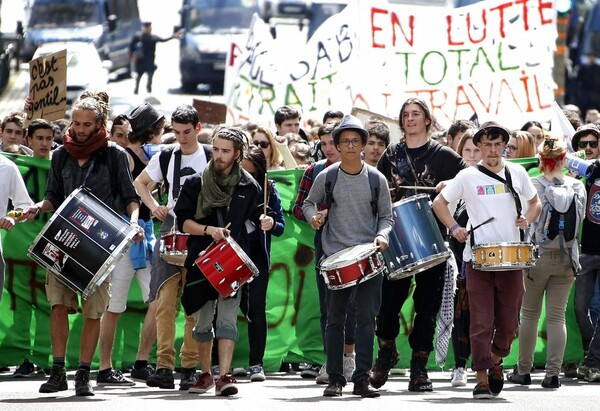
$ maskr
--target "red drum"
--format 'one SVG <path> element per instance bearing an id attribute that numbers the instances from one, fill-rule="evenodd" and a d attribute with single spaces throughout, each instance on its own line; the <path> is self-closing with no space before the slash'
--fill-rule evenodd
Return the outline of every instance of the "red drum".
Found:
<path id="1" fill-rule="evenodd" d="M 336 253 L 325 259 L 320 266 L 320 271 L 329 289 L 336 290 L 346 288 L 367 280 L 382 272 L 385 268 L 385 263 L 383 257 L 374 244 L 363 244 L 347 248 Z"/>
<path id="2" fill-rule="evenodd" d="M 69 195 L 53 215 L 36 238 L 27 253 L 30 257 L 57 277 L 64 285 L 81 294 L 83 299 L 87 299 L 107 277 L 112 271 L 120 258 L 126 255 L 135 233 L 127 221 L 101 201 L 85 188 L 79 188 Z"/>
<path id="3" fill-rule="evenodd" d="M 233 238 L 229 236 L 225 240 L 221 240 L 211 246 L 196 259 L 195 263 L 220 295 L 224 298 L 229 296 L 233 296 L 242 285 L 253 280 L 259 274 L 259 270 Z"/>
<path id="4" fill-rule="evenodd" d="M 177 232 L 173 232 L 171 233 L 165 234 L 161 237 L 160 248 L 159 247 L 161 257 L 164 261 L 170 264 L 180 266 L 184 266 L 185 260 L 187 256 L 187 241 L 189 234 Z"/>

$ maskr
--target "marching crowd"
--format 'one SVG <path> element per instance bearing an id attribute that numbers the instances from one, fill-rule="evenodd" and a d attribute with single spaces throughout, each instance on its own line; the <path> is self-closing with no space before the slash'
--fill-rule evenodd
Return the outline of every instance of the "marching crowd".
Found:
<path id="1" fill-rule="evenodd" d="M 0 228 L 9 232 L 19 220 L 33 220 L 41 213 L 60 213 L 74 191 L 83 187 L 128 222 L 134 244 L 87 299 L 61 275 L 47 266 L 46 294 L 51 308 L 50 323 L 53 363 L 48 380 L 39 387 L 42 394 L 68 390 L 65 361 L 69 328 L 68 316 L 79 312 L 84 319 L 75 384 L 76 396 L 95 395 L 89 375 L 97 346 L 100 358 L 96 385 L 129 386 L 140 380 L 149 386 L 173 390 L 177 350 L 182 361 L 179 389 L 202 395 L 213 388 L 217 396 L 237 395 L 236 375 L 248 375 L 253 383 L 266 380 L 263 364 L 268 331 L 266 317 L 272 236 L 282 236 L 286 226 L 278 189 L 267 173 L 296 167 L 304 170 L 292 212 L 314 229 L 315 269 L 325 364 L 305 364 L 301 375 L 326 386 L 323 396 L 341 396 L 346 383 L 353 382 L 352 395 L 376 398 L 398 359 L 399 314 L 412 289 L 415 314 L 408 340 L 411 351 L 408 391 L 433 391 L 426 364 L 436 348 L 436 323 L 443 310 L 448 285 L 455 290 L 452 313 L 453 386 L 466 386 L 469 357 L 476 381 L 473 398 L 484 399 L 500 395 L 505 381 L 529 386 L 542 303 L 546 305 L 547 355 L 543 388 L 560 388 L 560 374 L 600 383 L 600 339 L 594 317 L 600 261 L 598 199 L 600 180 L 598 112 L 591 110 L 582 121 L 578 112 L 565 110 L 576 130 L 569 144 L 533 120 L 512 131 L 493 120 L 480 125 L 470 120 L 458 120 L 446 130 L 439 126 L 423 99 L 412 97 L 404 102 L 399 112 L 400 141 L 390 143 L 389 119 L 377 115 L 363 122 L 353 115 L 331 110 L 301 128 L 301 114 L 290 105 L 278 108 L 274 117 L 275 130 L 260 124 L 203 126 L 201 113 L 188 104 L 177 107 L 169 120 L 147 102 L 127 114 L 109 118 L 108 94 L 86 92 L 73 104 L 71 120 L 52 122 L 36 118 L 25 127 L 25 113 L 9 113 L 0 124 L 3 152 L 42 158 L 51 161 L 45 197 L 31 199 L 16 165 L 0 154 Z M 118 321 L 127 308 L 128 290 L 135 276 L 147 306 L 136 359 L 128 377 L 112 367 L 112 354 Z M 215 244 L 227 244 L 252 272 L 253 279 L 225 296 L 202 268 L 200 256 L 207 255 Z M 565 314 L 573 283 L 575 287 L 575 312 L 585 354 L 580 364 L 563 364 L 566 336 Z M 238 335 L 237 318 L 240 309 L 248 319 L 249 370 L 230 368 Z M 583 149 L 590 168 L 584 180 L 568 167 L 569 154 Z M 531 179 L 525 167 L 505 159 L 537 156 L 541 175 Z M 175 347 L 175 322 L 179 300 L 186 313 L 182 347 Z M 503 363 L 517 334 L 519 341 L 518 365 L 505 375 Z M 421 240 L 436 246 L 412 262 L 395 250 L 413 247 L 418 255 Z M 400 220 L 423 201 L 427 207 L 413 211 L 433 228 Z M 165 259 L 162 238 L 172 238 L 178 255 Z M 26 359 L 14 376 L 30 375 L 36 367 Z M 156 342 L 156 367 L 148 362 Z M 162 222 L 155 237 L 153 219 Z M 0 284 L 3 288 L 4 264 L 2 258 Z M 15 210 L 7 210 L 9 198 Z"/>

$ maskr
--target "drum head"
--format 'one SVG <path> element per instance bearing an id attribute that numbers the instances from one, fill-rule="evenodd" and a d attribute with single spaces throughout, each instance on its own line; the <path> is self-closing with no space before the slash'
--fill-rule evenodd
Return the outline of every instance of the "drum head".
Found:
<path id="1" fill-rule="evenodd" d="M 252 272 L 255 276 L 259 274 L 259 270 L 248 256 L 239 245 L 231 236 L 227 236 L 226 239 L 227 242 L 240 258 Z"/>
<path id="2" fill-rule="evenodd" d="M 362 244 L 344 249 L 332 255 L 324 260 L 321 265 L 321 269 L 326 270 L 334 269 L 344 267 L 354 263 L 363 259 L 374 253 L 376 250 L 376 246 L 371 243 L 366 244 Z"/>

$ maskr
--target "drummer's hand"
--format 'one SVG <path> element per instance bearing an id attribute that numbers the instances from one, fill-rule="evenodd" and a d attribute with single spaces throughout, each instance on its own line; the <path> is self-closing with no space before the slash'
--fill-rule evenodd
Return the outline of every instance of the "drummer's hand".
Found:
<path id="1" fill-rule="evenodd" d="M 138 242 L 144 239 L 145 235 L 145 232 L 143 228 L 136 222 L 130 224 L 131 228 L 136 231 L 136 233 L 133 238 L 133 242 Z"/>
<path id="2" fill-rule="evenodd" d="M 521 216 L 515 220 L 516 226 L 523 230 L 527 229 L 529 227 L 529 223 L 526 217 L 525 216 Z"/>
<path id="3" fill-rule="evenodd" d="M 459 227 L 452 231 L 451 236 L 453 237 L 460 242 L 463 243 L 467 240 L 469 234 L 467 229 L 463 227 Z"/>
<path id="4" fill-rule="evenodd" d="M 320 212 L 311 217 L 310 223 L 312 228 L 318 230 L 321 228 L 325 221 L 325 216 L 324 216 L 322 211 L 320 211 Z"/>
<path id="5" fill-rule="evenodd" d="M 16 222 L 14 218 L 6 216 L 1 218 L 0 219 L 0 229 L 3 229 L 8 232 L 9 231 L 13 228 Z"/>
<path id="6" fill-rule="evenodd" d="M 266 231 L 270 231 L 274 226 L 274 219 L 271 217 L 263 214 L 259 217 L 261 229 L 266 232 Z"/>
<path id="7" fill-rule="evenodd" d="M 446 182 L 447 181 L 441 181 L 436 185 L 435 189 L 436 193 L 437 193 L 441 192 L 443 188 L 447 185 Z"/>
<path id="8" fill-rule="evenodd" d="M 385 251 L 389 246 L 388 242 L 386 240 L 383 236 L 377 236 L 374 241 L 374 243 L 379 249 L 379 251 Z"/>
<path id="9" fill-rule="evenodd" d="M 224 239 L 229 236 L 229 231 L 227 228 L 221 227 L 217 227 L 209 226 L 207 229 L 207 234 L 208 234 L 212 237 L 214 241 L 219 241 Z"/>
<path id="10" fill-rule="evenodd" d="M 169 210 L 169 208 L 165 206 L 159 206 L 152 210 L 152 215 L 161 221 L 165 221 L 164 220 L 168 214 Z"/>
<path id="11" fill-rule="evenodd" d="M 40 207 L 38 205 L 34 205 L 29 207 L 28 207 L 23 210 L 23 219 L 27 219 L 27 221 L 31 221 L 34 220 L 41 211 Z"/>

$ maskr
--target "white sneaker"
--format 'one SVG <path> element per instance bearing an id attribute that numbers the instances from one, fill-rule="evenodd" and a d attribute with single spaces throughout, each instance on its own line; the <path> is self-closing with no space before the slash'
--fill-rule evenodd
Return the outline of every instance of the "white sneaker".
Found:
<path id="1" fill-rule="evenodd" d="M 328 375 L 326 371 L 326 363 L 321 366 L 321 367 L 317 376 L 315 380 L 317 384 L 329 384 L 329 379 Z"/>
<path id="2" fill-rule="evenodd" d="M 343 360 L 343 373 L 347 381 L 348 382 L 352 382 L 352 376 L 355 369 L 355 363 L 354 354 L 350 355 L 344 355 Z"/>
<path id="3" fill-rule="evenodd" d="M 466 386 L 467 384 L 467 373 L 464 367 L 459 367 L 455 369 L 454 369 L 452 373 L 452 376 L 451 385 L 455 387 L 462 386 Z"/>
<path id="4" fill-rule="evenodd" d="M 261 382 L 266 380 L 266 378 L 263 367 L 260 365 L 255 365 L 250 367 L 250 381 L 253 382 Z"/>

